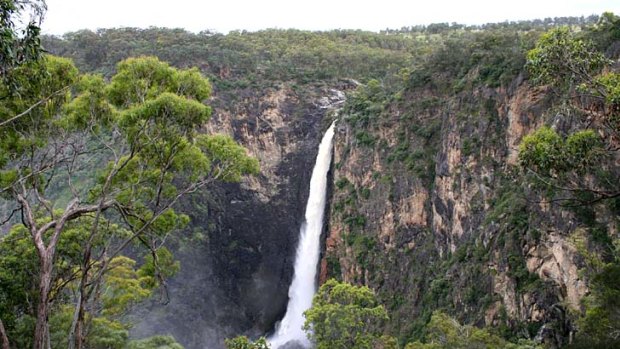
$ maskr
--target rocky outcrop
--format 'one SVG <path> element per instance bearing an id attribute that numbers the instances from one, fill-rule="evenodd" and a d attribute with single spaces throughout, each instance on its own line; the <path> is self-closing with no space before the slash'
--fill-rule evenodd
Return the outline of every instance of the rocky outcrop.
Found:
<path id="1" fill-rule="evenodd" d="M 442 34 L 421 35 L 414 41 L 406 31 L 403 51 L 378 62 L 367 40 L 361 38 L 361 52 L 349 40 L 353 34 L 335 33 L 347 41 L 341 52 L 352 50 L 356 62 L 368 61 L 357 70 L 359 79 L 379 78 L 389 86 L 384 90 L 376 80 L 363 99 L 346 104 L 336 131 L 330 207 L 319 281 L 333 277 L 373 287 L 391 316 L 386 331 L 402 340 L 418 339 L 433 310 L 442 308 L 466 323 L 490 326 L 560 346 L 572 332 L 571 315 L 587 292 L 587 274 L 581 272 L 584 262 L 574 242 L 584 225 L 574 211 L 539 201 L 528 185 L 524 185 L 518 172 L 518 146 L 523 136 L 544 123 L 566 130 L 574 129 L 575 118 L 562 118 L 548 89 L 532 87 L 523 75 L 516 76 L 524 63 L 524 50 L 532 46 L 537 30 L 521 35 L 502 28 L 499 33 L 480 31 L 480 38 L 462 28 Z M 169 242 L 182 262 L 181 272 L 169 282 L 171 301 L 167 306 L 155 304 L 132 315 L 135 337 L 170 333 L 187 348 L 222 347 L 223 338 L 241 334 L 253 336 L 265 334 L 284 313 L 293 265 L 293 259 L 314 160 L 330 107 L 341 104 L 343 91 L 365 87 L 353 79 L 337 83 L 330 79 L 351 71 L 348 59 L 302 59 L 316 51 L 300 49 L 302 56 L 283 55 L 281 62 L 258 41 L 239 41 L 244 48 L 222 35 L 199 34 L 191 40 L 179 40 L 178 46 L 159 45 L 158 28 L 146 30 L 131 51 L 125 44 L 132 28 L 100 33 L 109 40 L 87 43 L 76 34 L 70 44 L 51 37 L 46 45 L 65 47 L 56 53 L 75 56 L 78 65 L 110 75 L 116 62 L 127 55 L 159 52 L 161 58 L 180 66 L 197 66 L 212 78 L 217 92 L 210 102 L 215 112 L 205 131 L 231 135 L 261 161 L 261 175 L 236 184 L 220 185 L 198 193 L 182 203 L 192 219 L 191 228 L 178 240 Z M 597 221 L 617 236 L 619 229 L 604 217 Z M 296 82 L 282 83 L 281 77 L 296 77 Z M 273 41 L 284 48 L 290 45 L 276 37 Z M 239 33 L 238 38 L 252 38 L 246 33 Z M 418 46 L 427 38 L 429 47 Z"/>
<path id="2" fill-rule="evenodd" d="M 579 272 L 584 263 L 569 238 L 580 226 L 572 211 L 556 206 L 529 204 L 531 192 L 519 181 L 517 163 L 518 145 L 524 136 L 553 116 L 552 102 L 545 91 L 531 86 L 519 75 L 509 88 L 479 88 L 450 95 L 423 88 L 405 90 L 399 102 L 388 102 L 364 127 L 351 116 L 344 115 L 336 137 L 334 183 L 326 248 L 321 278 L 336 277 L 349 282 L 366 284 L 376 289 L 392 316 L 388 331 L 401 338 L 414 338 L 434 309 L 448 310 L 464 322 L 511 327 L 523 337 L 537 338 L 553 345 L 560 345 L 569 337 L 572 330 L 568 313 L 578 311 L 581 299 L 588 293 L 586 276 Z M 361 142 L 360 134 L 373 141 Z"/>
<path id="3" fill-rule="evenodd" d="M 554 231 L 549 231 L 546 235 L 536 246 L 532 246 L 527 250 L 525 255 L 527 268 L 530 272 L 534 273 L 544 280 L 549 280 L 558 285 L 561 292 L 561 299 L 573 310 L 579 309 L 581 300 L 588 292 L 587 285 L 582 275 L 580 275 L 578 265 L 575 260 L 578 254 L 575 248 L 564 234 Z"/>

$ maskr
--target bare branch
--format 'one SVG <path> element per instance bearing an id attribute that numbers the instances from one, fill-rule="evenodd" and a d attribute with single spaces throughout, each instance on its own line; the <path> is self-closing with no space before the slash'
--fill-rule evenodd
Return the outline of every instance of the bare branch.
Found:
<path id="1" fill-rule="evenodd" d="M 53 209 L 50 202 L 43 197 L 40 192 L 37 184 L 34 184 L 33 192 L 34 192 L 37 199 L 44 207 L 49 214 L 52 220 L 54 219 L 54 214 Z M 33 181 L 33 183 L 37 183 L 37 181 Z"/>
<path id="2" fill-rule="evenodd" d="M 13 209 L 9 216 L 7 218 L 0 222 L 0 226 L 1 226 L 5 224 L 10 221 L 13 217 L 15 213 L 19 212 L 22 208 L 20 207 Z"/>
<path id="3" fill-rule="evenodd" d="M 25 214 L 24 216 L 25 224 L 29 229 L 32 235 L 35 236 L 37 232 L 37 228 L 35 219 L 34 214 L 29 202 L 26 198 L 26 194 L 27 192 L 22 180 L 20 182 L 22 191 L 20 193 L 16 193 L 16 198 L 22 207 Z"/>

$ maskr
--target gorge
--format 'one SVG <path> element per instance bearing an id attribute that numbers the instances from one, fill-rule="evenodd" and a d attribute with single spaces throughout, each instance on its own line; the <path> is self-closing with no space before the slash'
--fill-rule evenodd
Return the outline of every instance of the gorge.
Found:
<path id="1" fill-rule="evenodd" d="M 117 63 L 129 57 L 153 56 L 179 69 L 191 68 L 208 78 L 210 96 L 201 101 L 210 107 L 210 120 L 199 125 L 196 135 L 227 135 L 260 163 L 260 172 L 231 181 L 214 181 L 212 186 L 193 191 L 175 206 L 188 224 L 162 239 L 171 253 L 160 258 L 174 269 L 165 279 L 167 296 L 128 300 L 128 310 L 111 316 L 119 343 L 109 348 L 125 349 L 127 340 L 169 334 L 186 349 L 225 348 L 224 340 L 242 335 L 254 340 L 268 335 L 272 349 L 309 345 L 302 326 L 316 288 L 330 279 L 371 288 L 390 317 L 377 326 L 382 336 L 372 343 L 372 348 L 448 348 L 457 344 L 436 340 L 437 318 L 454 325 L 463 344 L 473 334 L 494 340 L 497 348 L 613 348 L 618 339 L 596 324 L 615 326 L 618 285 L 620 204 L 619 100 L 620 38 L 620 18 L 608 12 L 600 16 L 499 23 L 476 26 L 443 23 L 374 33 L 352 30 L 317 32 L 271 29 L 257 32 L 193 33 L 178 29 L 105 29 L 42 37 L 42 46 L 51 54 L 71 58 L 80 71 L 97 74 L 86 88 L 93 88 L 97 76 L 107 83 L 118 71 Z M 17 268 L 20 260 L 37 255 L 3 236 L 23 234 L 17 215 L 10 222 L 19 228 L 0 227 L 0 290 L 25 299 L 22 305 L 0 294 L 0 315 L 10 336 L 30 345 L 27 334 L 32 321 L 31 284 L 26 282 L 29 268 Z M 74 288 L 53 301 L 52 337 L 62 348 Z M 135 259 L 135 273 L 158 257 L 129 248 L 128 257 Z M 70 250 L 57 261 L 80 264 L 81 250 L 77 252 Z M 98 179 L 77 177 L 71 182 L 94 187 Z M 98 169 L 103 160 L 95 158 L 84 167 Z M 1 213 L 10 213 L 14 207 L 0 200 Z M 50 190 L 63 201 L 62 189 L 51 186 Z"/>

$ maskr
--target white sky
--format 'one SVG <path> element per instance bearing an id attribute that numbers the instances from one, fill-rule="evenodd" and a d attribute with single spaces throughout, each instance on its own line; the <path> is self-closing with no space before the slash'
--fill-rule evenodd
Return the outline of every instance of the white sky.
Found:
<path id="1" fill-rule="evenodd" d="M 268 28 L 292 28 L 314 30 L 345 29 L 360 29 L 376 31 L 388 28 L 396 29 L 405 26 L 443 22 L 455 22 L 463 24 L 479 24 L 509 20 L 600 14 L 607 10 L 620 15 L 620 0 L 399 0 L 240 0 L 55 0 L 47 0 L 48 10 L 43 26 L 44 34 L 59 34 L 86 28 L 90 29 L 120 27 L 147 27 L 152 26 L 182 28 L 195 32 L 208 29 L 224 33 L 237 29 L 256 30 Z"/>

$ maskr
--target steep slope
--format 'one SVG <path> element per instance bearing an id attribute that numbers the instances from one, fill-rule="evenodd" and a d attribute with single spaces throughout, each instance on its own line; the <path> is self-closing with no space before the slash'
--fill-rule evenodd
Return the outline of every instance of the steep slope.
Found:
<path id="1" fill-rule="evenodd" d="M 350 95 L 336 129 L 328 226 L 320 272 L 320 282 L 332 277 L 374 288 L 391 316 L 385 332 L 399 338 L 401 344 L 424 337 L 424 329 L 433 311 L 440 309 L 466 323 L 491 326 L 506 338 L 536 338 L 557 347 L 567 343 L 574 332 L 583 297 L 588 294 L 591 277 L 583 253 L 601 248 L 593 233 L 601 230 L 600 239 L 618 236 L 618 214 L 605 205 L 576 209 L 544 202 L 518 166 L 518 147 L 523 137 L 541 125 L 551 125 L 562 132 L 584 128 L 588 120 L 575 110 L 567 114 L 566 105 L 550 89 L 534 86 L 525 69 L 525 55 L 544 29 L 559 23 L 585 27 L 594 20 L 581 18 L 470 27 L 441 25 L 376 33 L 341 31 L 318 33 L 273 30 L 255 33 L 197 34 L 157 28 L 86 31 L 44 41 L 51 52 L 74 57 L 82 69 L 110 74 L 117 60 L 130 55 L 155 54 L 178 66 L 198 66 L 214 82 L 213 117 L 206 129 L 232 135 L 261 161 L 261 175 L 237 185 L 222 185 L 197 194 L 182 204 L 193 220 L 190 231 L 171 242 L 183 268 L 170 282 L 171 303 L 165 306 L 154 303 L 133 313 L 135 337 L 157 333 L 171 333 L 188 348 L 221 347 L 223 338 L 241 334 L 256 336 L 269 332 L 284 313 L 292 274 L 294 251 L 308 191 L 309 178 L 321 134 L 331 120 L 323 107 L 342 90 Z M 600 48 L 617 59 L 619 44 L 605 39 Z"/>
<path id="2" fill-rule="evenodd" d="M 137 307 L 129 319 L 135 324 L 131 335 L 138 338 L 155 334 L 171 334 L 187 348 L 223 347 L 223 339 L 243 333 L 252 336 L 265 335 L 285 313 L 288 296 L 288 287 L 292 279 L 294 253 L 307 199 L 310 175 L 323 131 L 329 126 L 327 105 L 342 100 L 344 91 L 356 87 L 355 81 L 335 79 L 333 75 L 343 75 L 346 70 L 355 77 L 362 74 L 382 75 L 407 63 L 403 45 L 397 44 L 395 49 L 383 48 L 381 43 L 374 44 L 372 33 L 309 33 L 292 30 L 228 35 L 192 34 L 185 31 L 153 28 L 144 30 L 126 28 L 68 34 L 64 39 L 48 37 L 44 39 L 45 47 L 52 53 L 73 57 L 81 69 L 111 75 L 118 60 L 131 55 L 155 54 L 177 66 L 199 66 L 214 84 L 214 97 L 207 102 L 213 109 L 213 116 L 205 128 L 209 132 L 230 134 L 260 161 L 261 176 L 246 179 L 240 184 L 218 185 L 196 194 L 183 202 L 183 208 L 191 217 L 191 226 L 184 235 L 167 241 L 181 263 L 181 272 L 169 281 L 170 303 L 164 305 L 154 300 L 149 305 Z M 346 62 L 323 67 L 317 60 L 319 50 Z M 328 41 L 338 42 L 338 50 L 320 45 Z M 352 46 L 346 38 L 355 35 L 362 41 Z M 383 62 L 394 61 L 390 68 L 379 65 Z M 394 37 L 391 42 L 405 42 L 402 38 Z"/>
<path id="3" fill-rule="evenodd" d="M 272 330 L 275 322 L 283 316 L 288 299 L 288 286 L 292 280 L 295 248 L 307 198 L 311 172 L 321 136 L 326 123 L 326 100 L 340 98 L 336 90 L 319 87 L 307 90 L 307 94 L 297 94 L 287 85 L 265 91 L 259 96 L 245 96 L 243 102 L 233 104 L 224 100 L 228 96 L 219 96 L 213 102 L 215 114 L 207 127 L 233 136 L 248 148 L 250 154 L 257 157 L 261 164 L 261 176 L 247 179 L 238 185 L 224 185 L 195 195 L 183 205 L 192 218 L 193 232 L 185 239 L 177 243 L 182 270 L 170 283 L 171 302 L 165 306 L 154 304 L 146 310 L 138 310 L 134 335 L 140 337 L 157 333 L 171 333 L 188 348 L 220 347 L 225 339 L 241 333 L 257 336 Z M 227 109 L 232 105 L 236 106 L 234 112 Z"/>
<path id="4" fill-rule="evenodd" d="M 372 81 L 353 95 L 343 113 L 345 118 L 338 129 L 335 146 L 334 188 L 325 256 L 322 262 L 322 281 L 331 276 L 348 282 L 365 284 L 377 290 L 391 317 L 387 331 L 405 343 L 423 337 L 425 326 L 433 310 L 446 310 L 463 322 L 491 326 L 507 338 L 535 338 L 553 347 L 565 345 L 575 333 L 575 321 L 592 276 L 585 267 L 583 246 L 597 249 L 597 231 L 617 239 L 618 214 L 611 204 L 576 208 L 544 200 L 526 180 L 517 164 L 518 146 L 523 137 L 543 124 L 550 124 L 564 132 L 585 127 L 590 121 L 576 110 L 567 113 L 566 104 L 548 89 L 531 85 L 523 69 L 527 38 L 491 32 L 475 37 L 473 45 L 454 43 L 437 50 L 421 67 L 407 76 L 401 90 L 391 91 Z"/>

